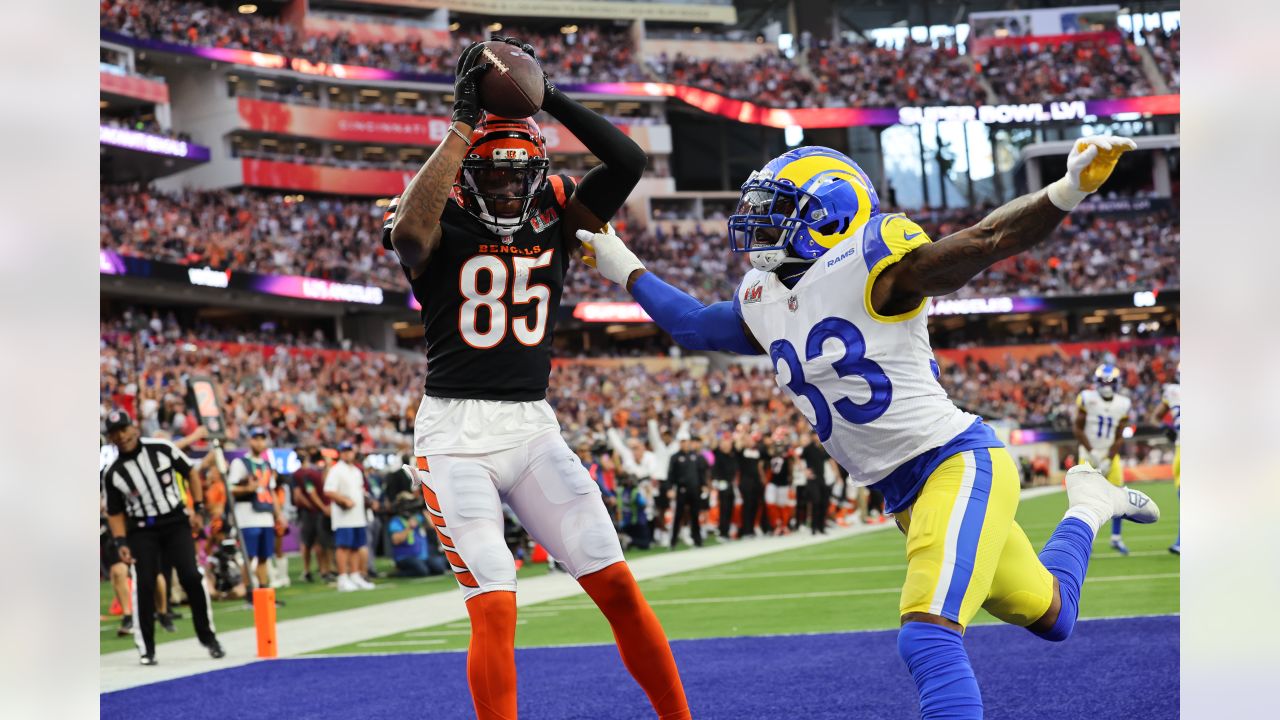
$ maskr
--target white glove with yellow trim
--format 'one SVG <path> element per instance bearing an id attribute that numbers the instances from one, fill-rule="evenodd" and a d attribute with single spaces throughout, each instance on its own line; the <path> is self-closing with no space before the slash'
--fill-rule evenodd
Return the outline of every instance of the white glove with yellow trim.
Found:
<path id="1" fill-rule="evenodd" d="M 624 287 L 633 271 L 644 269 L 643 264 L 631 250 L 627 248 L 618 236 L 612 232 L 612 228 L 606 225 L 605 232 L 593 233 L 588 230 L 580 229 L 576 232 L 576 236 L 584 245 L 583 260 L 588 266 L 595 268 L 607 279 Z"/>
<path id="2" fill-rule="evenodd" d="M 1048 199 L 1059 209 L 1069 212 L 1079 205 L 1089 194 L 1097 190 L 1110 176 L 1121 154 L 1137 147 L 1132 139 L 1108 135 L 1077 139 L 1067 159 L 1067 175 L 1048 186 Z"/>

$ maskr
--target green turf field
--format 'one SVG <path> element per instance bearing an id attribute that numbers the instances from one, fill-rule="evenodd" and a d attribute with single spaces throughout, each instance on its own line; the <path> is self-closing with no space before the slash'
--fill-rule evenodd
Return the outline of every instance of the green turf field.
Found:
<path id="1" fill-rule="evenodd" d="M 671 638 L 687 638 L 842 631 L 893 628 L 898 625 L 897 598 L 905 573 L 903 541 L 897 530 L 888 530 L 643 582 L 643 589 Z M 1179 609 L 1179 559 L 1166 551 L 1178 528 L 1178 503 L 1171 483 L 1143 484 L 1162 509 L 1162 521 L 1149 527 L 1125 523 L 1125 539 L 1133 554 L 1123 558 L 1108 547 L 1109 527 L 1100 532 L 1082 599 L 1082 618 L 1177 613 Z M 584 595 L 521 608 L 517 637 L 520 647 L 613 642 L 608 624 Z M 332 653 L 407 652 L 465 649 L 468 637 L 466 620 L 445 625 L 418 629 L 327 650 Z M 1022 502 L 1017 518 L 1037 549 L 1043 544 L 1065 510 L 1065 495 L 1059 493 Z M 984 611 L 975 623 L 998 622 Z"/>

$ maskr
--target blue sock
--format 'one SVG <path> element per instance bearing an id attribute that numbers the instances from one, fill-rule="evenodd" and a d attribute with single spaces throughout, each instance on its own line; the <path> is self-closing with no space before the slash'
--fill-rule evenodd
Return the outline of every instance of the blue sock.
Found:
<path id="1" fill-rule="evenodd" d="M 1061 641 L 1070 636 L 1078 615 L 1080 590 L 1088 568 L 1094 537 L 1093 529 L 1080 519 L 1068 517 L 1061 521 L 1039 555 L 1039 559 L 1049 572 L 1058 579 L 1061 604 L 1059 614 L 1054 625 L 1049 631 L 1035 633 L 1046 640 Z"/>
<path id="2" fill-rule="evenodd" d="M 1123 522 L 1121 518 L 1113 518 L 1112 525 L 1112 533 L 1113 537 L 1117 537 L 1121 535 L 1122 531 L 1122 522 Z"/>
<path id="3" fill-rule="evenodd" d="M 980 692 L 959 632 L 936 624 L 919 622 L 909 622 L 901 627 L 898 639 L 899 651 L 913 677 L 919 693 L 921 720 L 980 720 L 983 716 L 983 706 Z"/>

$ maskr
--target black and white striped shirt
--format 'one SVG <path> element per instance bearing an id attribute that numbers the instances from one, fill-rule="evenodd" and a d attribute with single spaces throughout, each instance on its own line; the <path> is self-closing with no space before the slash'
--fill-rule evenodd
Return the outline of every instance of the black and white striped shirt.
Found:
<path id="1" fill-rule="evenodd" d="M 102 481 L 106 496 L 108 514 L 126 514 L 130 523 L 142 527 L 153 524 L 159 519 L 173 519 L 185 517 L 185 509 L 182 494 L 175 475 L 176 470 L 189 480 L 193 466 L 191 459 L 169 441 L 143 437 L 133 453 L 120 453 L 103 471 Z"/>

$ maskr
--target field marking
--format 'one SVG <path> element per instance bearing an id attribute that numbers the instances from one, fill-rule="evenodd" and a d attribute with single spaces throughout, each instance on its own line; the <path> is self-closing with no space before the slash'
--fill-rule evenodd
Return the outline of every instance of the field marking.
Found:
<path id="1" fill-rule="evenodd" d="M 388 641 L 362 642 L 357 644 L 357 647 L 381 647 L 404 646 L 415 646 L 441 644 L 448 642 L 444 639 L 424 639 L 422 640 Z"/>

